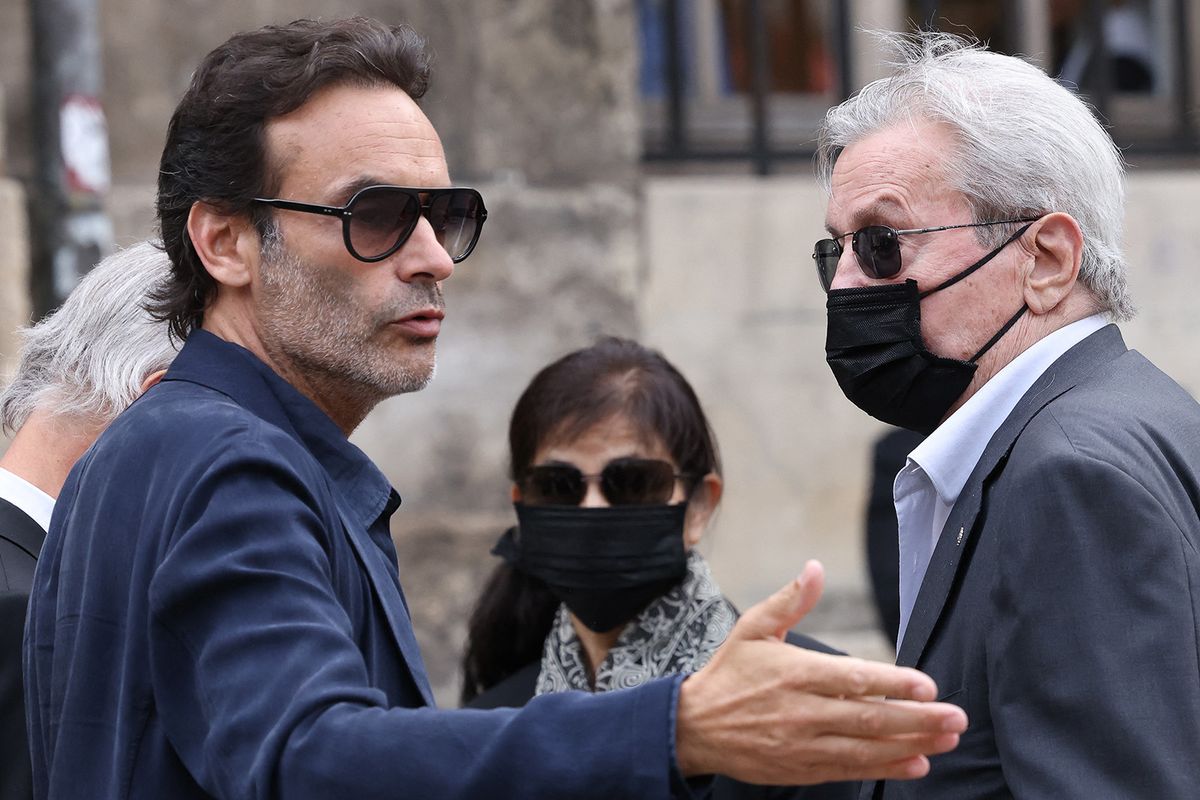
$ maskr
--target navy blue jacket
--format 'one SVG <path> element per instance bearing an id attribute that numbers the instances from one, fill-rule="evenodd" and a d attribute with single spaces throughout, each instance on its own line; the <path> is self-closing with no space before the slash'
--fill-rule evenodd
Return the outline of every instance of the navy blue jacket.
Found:
<path id="1" fill-rule="evenodd" d="M 401 590 L 387 521 L 400 502 L 384 477 L 318 408 L 246 350 L 200 330 L 192 335 L 164 380 L 112 424 L 73 469 L 58 502 L 33 582 L 25 654 L 35 795 L 40 798 L 467 798 L 654 798 L 685 791 L 674 768 L 674 709 L 681 677 L 658 680 L 637 689 L 600 695 L 569 693 L 539 698 L 520 711 L 436 711 Z"/>

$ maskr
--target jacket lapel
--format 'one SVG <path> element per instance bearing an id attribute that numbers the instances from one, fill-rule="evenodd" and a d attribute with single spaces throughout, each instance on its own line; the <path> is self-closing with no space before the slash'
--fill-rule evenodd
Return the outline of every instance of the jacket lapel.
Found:
<path id="1" fill-rule="evenodd" d="M 1040 410 L 1093 373 L 1100 364 L 1113 360 L 1127 350 L 1119 330 L 1115 325 L 1108 325 L 1080 342 L 1052 364 L 1023 397 L 992 438 L 966 483 L 942 530 L 920 589 L 897 658 L 897 665 L 917 667 L 933 630 L 941 616 L 966 550 L 975 532 L 975 523 L 981 507 L 985 486 L 991 476 L 1001 468 L 1019 435 Z"/>
<path id="2" fill-rule="evenodd" d="M 0 496 L 0 539 L 5 539 L 28 554 L 32 558 L 36 560 L 38 556 L 45 537 L 45 532 L 37 522 L 18 507 Z"/>
<path id="3" fill-rule="evenodd" d="M 371 539 L 365 523 L 356 521 L 359 515 L 371 516 L 382 512 L 390 487 L 382 476 L 366 458 L 347 455 L 346 450 L 352 449 L 331 421 L 308 399 L 245 349 L 221 339 L 204 330 L 194 331 L 163 380 L 184 380 L 207 386 L 230 397 L 238 404 L 296 438 L 310 451 L 325 470 L 340 520 L 386 616 L 387 622 L 414 682 L 427 706 L 435 704 L 394 567 Z M 293 419 L 307 420 L 308 431 L 299 429 Z M 317 428 L 327 429 L 321 435 Z"/>
<path id="4" fill-rule="evenodd" d="M 338 511 L 344 528 L 366 572 L 371 585 L 378 596 L 392 633 L 400 649 L 410 673 L 426 705 L 432 707 L 436 705 L 427 677 L 419 648 L 399 585 L 380 550 L 370 539 L 368 532 L 354 522 L 354 518 L 338 501 Z"/>

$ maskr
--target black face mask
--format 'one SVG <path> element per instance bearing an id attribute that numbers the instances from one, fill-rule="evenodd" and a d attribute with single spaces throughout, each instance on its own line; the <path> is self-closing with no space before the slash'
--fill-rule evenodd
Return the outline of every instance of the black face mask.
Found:
<path id="1" fill-rule="evenodd" d="M 542 580 L 580 621 L 594 632 L 605 632 L 633 619 L 648 603 L 667 592 L 687 574 L 687 560 L 683 536 L 686 504 L 587 508 L 572 506 L 530 506 L 516 503 L 519 526 L 506 532 L 492 551 L 520 571 Z"/>
<path id="2" fill-rule="evenodd" d="M 910 279 L 901 284 L 830 290 L 827 299 L 828 324 L 826 350 L 828 363 L 845 395 L 858 407 L 882 421 L 925 434 L 931 433 L 970 384 L 977 368 L 977 362 L 1027 311 L 1025 304 L 976 354 L 966 361 L 938 356 L 927 350 L 920 329 L 920 300 L 954 284 L 981 268 L 1031 226 L 1025 225 L 999 246 L 972 265 L 933 289 L 919 293 L 916 281 Z"/>

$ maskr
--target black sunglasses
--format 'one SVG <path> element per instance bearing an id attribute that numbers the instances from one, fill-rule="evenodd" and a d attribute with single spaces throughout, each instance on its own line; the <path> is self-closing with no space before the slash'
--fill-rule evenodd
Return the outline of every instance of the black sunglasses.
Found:
<path id="1" fill-rule="evenodd" d="M 819 280 L 824 291 L 829 291 L 843 252 L 841 240 L 848 236 L 852 237 L 852 248 L 859 267 L 866 276 L 876 279 L 892 278 L 901 272 L 902 266 L 899 236 L 937 232 L 957 229 L 1036 221 L 1037 217 L 962 224 L 918 229 L 899 230 L 883 225 L 867 226 L 856 231 L 838 234 L 831 238 L 819 240 L 816 244 L 812 256 L 815 261 Z"/>
<path id="2" fill-rule="evenodd" d="M 439 242 L 456 264 L 467 258 L 477 243 L 487 213 L 480 193 L 474 189 L 462 187 L 427 189 L 374 184 L 357 191 L 344 206 L 330 206 L 273 198 L 254 198 L 254 202 L 286 210 L 342 217 L 344 245 L 353 257 L 364 262 L 381 261 L 394 253 L 404 244 L 415 229 L 421 216 L 428 220 Z"/>
<path id="3" fill-rule="evenodd" d="M 675 481 L 686 477 L 676 472 L 672 464 L 663 460 L 628 457 L 615 459 L 607 463 L 598 475 L 586 475 L 574 465 L 559 463 L 549 463 L 528 468 L 518 481 L 523 503 L 530 505 L 552 505 L 577 506 L 584 500 L 590 482 L 598 479 L 601 492 L 611 506 L 667 504 L 674 492 Z"/>

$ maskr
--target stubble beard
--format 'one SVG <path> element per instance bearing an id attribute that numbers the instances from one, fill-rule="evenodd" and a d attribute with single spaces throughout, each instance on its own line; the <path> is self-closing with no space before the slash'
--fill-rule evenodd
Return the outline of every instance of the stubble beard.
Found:
<path id="1" fill-rule="evenodd" d="M 422 390 L 429 384 L 436 370 L 436 348 L 434 339 L 412 339 L 388 330 L 388 324 L 415 310 L 444 307 L 440 289 L 436 284 L 397 284 L 397 294 L 375 308 L 367 307 L 347 289 L 349 282 L 334 270 L 313 264 L 287 249 L 278 231 L 263 238 L 261 276 L 262 296 L 258 308 L 264 346 L 276 361 L 281 359 L 302 373 L 303 378 L 339 406 L 361 407 L 363 415 L 386 397 Z M 383 265 L 363 264 L 367 268 L 386 269 Z"/>

